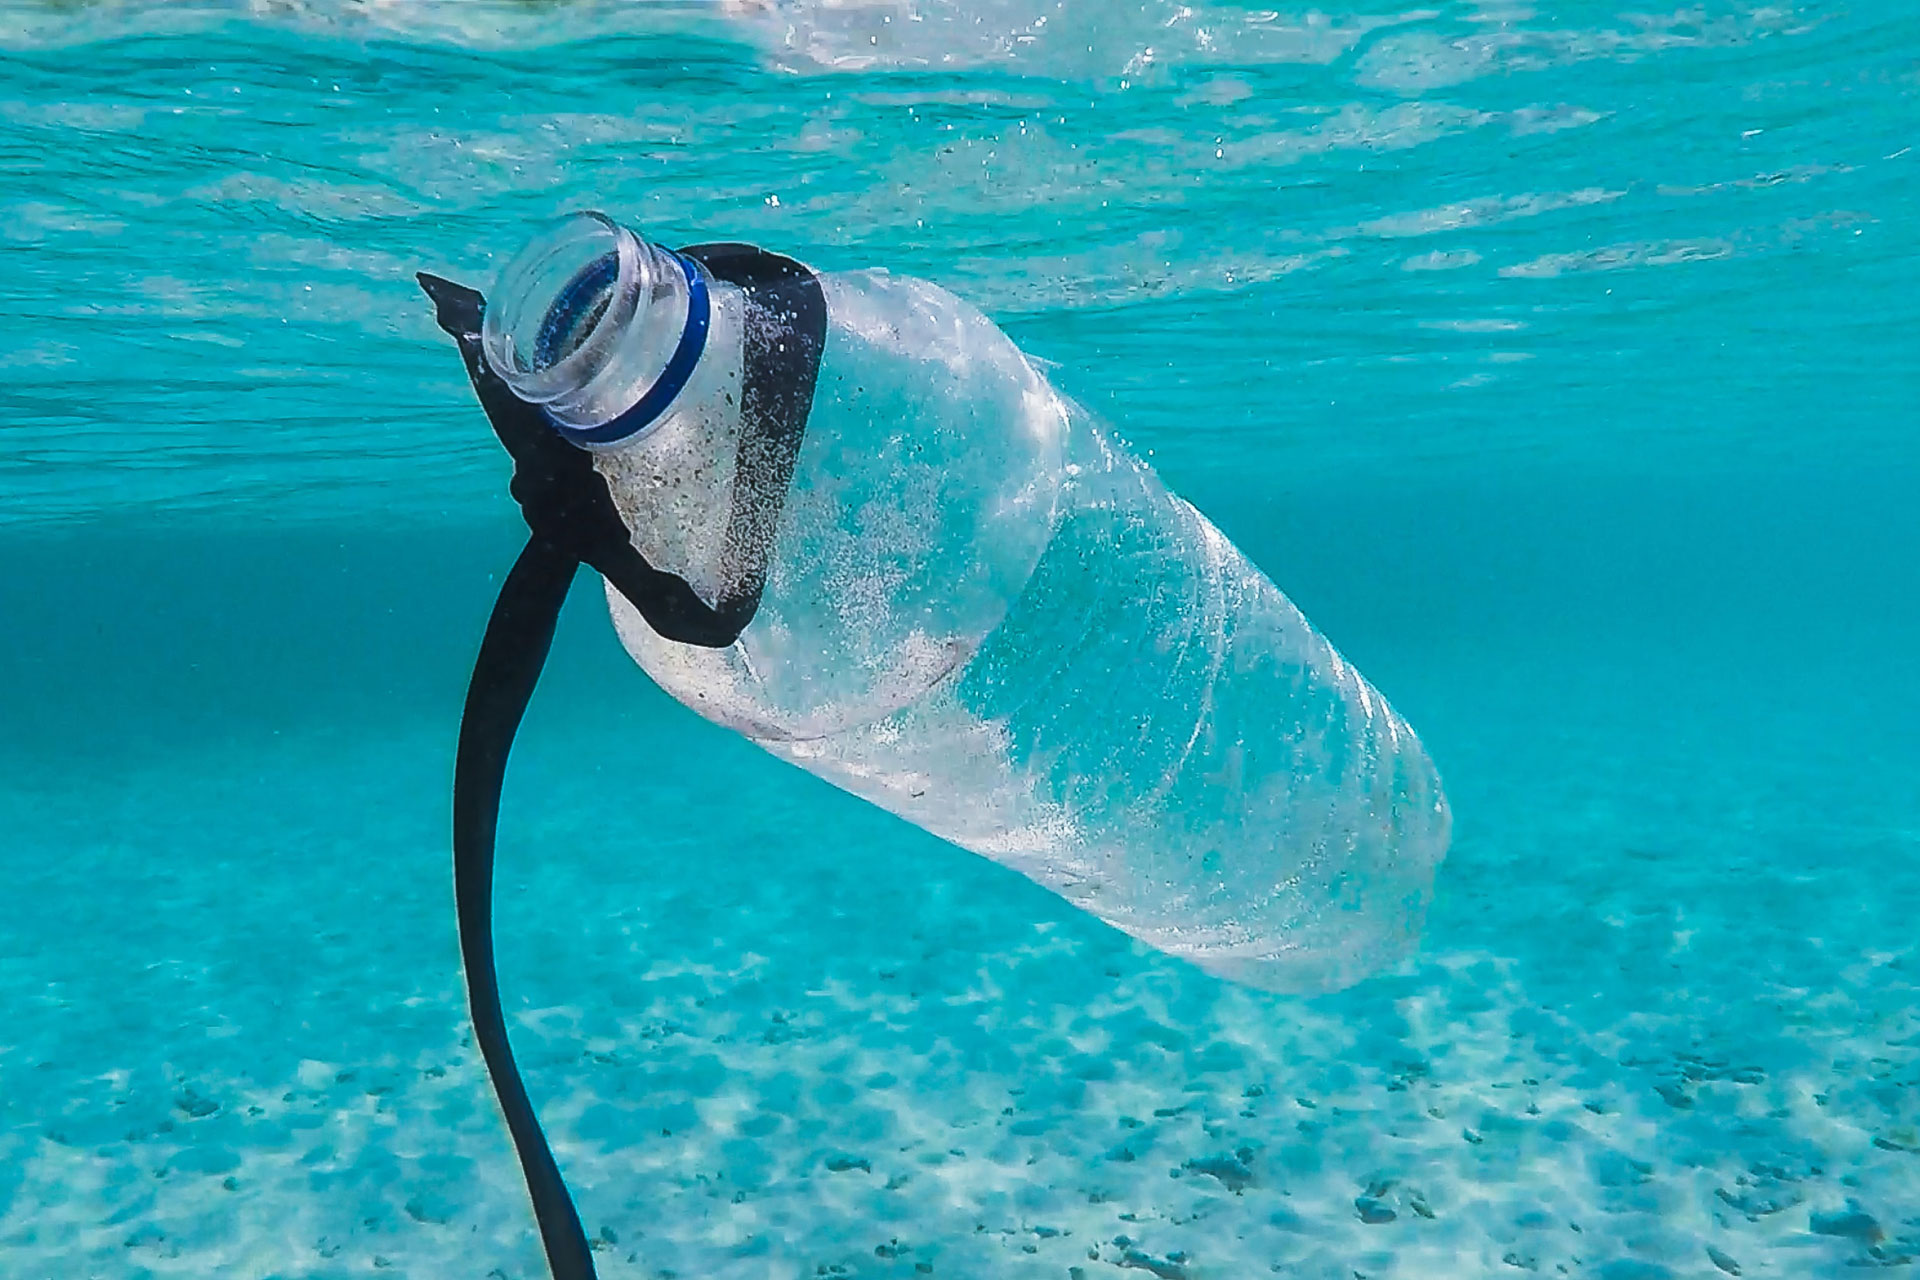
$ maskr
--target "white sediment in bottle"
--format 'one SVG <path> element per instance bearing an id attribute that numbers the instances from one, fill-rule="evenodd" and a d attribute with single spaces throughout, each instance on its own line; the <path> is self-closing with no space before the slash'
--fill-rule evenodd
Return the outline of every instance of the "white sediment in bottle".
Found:
<path id="1" fill-rule="evenodd" d="M 1274 990 L 1341 988 L 1406 955 L 1416 942 L 1450 823 L 1437 774 L 1411 729 L 1251 562 L 1101 425 L 1060 396 L 1002 332 L 970 305 L 927 282 L 871 271 L 823 274 L 829 330 L 812 408 L 781 516 L 760 611 L 732 647 L 713 651 L 662 641 L 619 593 L 607 591 L 613 620 L 626 649 L 673 697 L 770 751 L 959 845 L 1018 871 L 1141 940 L 1227 978 Z M 521 394 L 575 427 L 609 421 L 640 397 L 665 365 L 687 316 L 686 281 L 672 258 L 598 216 L 580 215 L 535 244 L 504 273 L 488 319 L 488 360 Z M 713 325 L 692 379 L 654 426 L 594 456 L 640 551 L 714 602 L 732 584 L 722 536 L 740 484 L 751 502 L 781 501 L 736 472 L 744 306 L 737 289 L 709 280 Z M 607 251 L 621 254 L 621 276 L 597 326 L 551 368 L 538 367 L 525 340 L 567 278 Z"/>

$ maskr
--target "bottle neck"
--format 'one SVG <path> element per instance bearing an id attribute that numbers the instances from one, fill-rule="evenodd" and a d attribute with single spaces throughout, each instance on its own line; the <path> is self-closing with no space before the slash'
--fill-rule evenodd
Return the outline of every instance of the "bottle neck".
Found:
<path id="1" fill-rule="evenodd" d="M 630 442 L 656 424 L 686 387 L 706 347 L 713 309 L 707 281 L 695 262 L 649 242 L 599 214 L 587 213 L 564 219 L 533 240 L 502 273 L 486 312 L 482 348 L 489 367 L 522 399 L 541 406 L 556 430 L 578 445 L 603 447 Z"/>

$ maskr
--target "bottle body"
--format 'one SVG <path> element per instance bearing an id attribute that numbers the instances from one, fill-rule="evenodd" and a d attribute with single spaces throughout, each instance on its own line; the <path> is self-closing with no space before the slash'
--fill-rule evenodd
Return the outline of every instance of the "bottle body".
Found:
<path id="1" fill-rule="evenodd" d="M 730 649 L 703 650 L 659 639 L 623 596 L 608 590 L 613 619 L 627 650 L 674 697 L 788 760 L 962 847 L 1015 869 L 1137 938 L 1228 978 L 1272 990 L 1325 990 L 1350 984 L 1413 948 L 1448 837 L 1448 814 L 1435 771 L 1411 730 L 1252 563 L 1091 418 L 1063 401 L 991 321 L 935 286 L 873 272 L 824 277 L 830 325 L 812 411 L 779 526 L 760 612 Z M 724 590 L 723 556 L 711 539 L 735 497 L 725 391 L 694 394 L 651 435 L 595 458 L 644 553 L 710 595 Z"/>
<path id="2" fill-rule="evenodd" d="M 955 843 L 1013 868 L 1142 941 L 1233 980 L 1273 990 L 1312 991 L 1342 988 L 1412 951 L 1447 842 L 1450 819 L 1435 770 L 1411 729 L 1220 531 L 1088 419 L 1075 414 L 1069 439 L 1070 479 L 1049 544 L 1020 598 L 967 665 L 901 712 L 823 739 L 765 744 L 773 751 Z"/>

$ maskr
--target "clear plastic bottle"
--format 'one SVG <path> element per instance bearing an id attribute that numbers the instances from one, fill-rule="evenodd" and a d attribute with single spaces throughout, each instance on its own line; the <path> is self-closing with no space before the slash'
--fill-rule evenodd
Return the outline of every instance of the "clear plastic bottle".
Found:
<path id="1" fill-rule="evenodd" d="M 741 571 L 724 535 L 735 500 L 783 503 L 759 612 L 730 648 L 704 649 L 661 640 L 619 592 L 607 590 L 614 624 L 629 653 L 672 696 L 784 758 L 961 846 L 1017 870 L 1133 936 L 1217 974 L 1266 989 L 1306 991 L 1344 987 L 1412 950 L 1448 840 L 1449 815 L 1435 770 L 1411 730 L 1251 562 L 1088 415 L 1063 399 L 991 320 L 938 286 L 878 270 L 821 275 L 829 319 L 824 355 L 795 471 L 784 496 L 736 472 L 743 326 L 751 321 L 737 289 L 710 278 L 711 326 L 695 372 L 661 417 L 634 437 L 595 448 L 595 461 L 643 555 L 716 601 Z M 575 215 L 538 238 L 504 271 L 485 322 L 487 362 L 520 394 L 569 427 L 593 428 L 620 416 L 660 377 L 689 317 L 686 262 L 598 215 Z M 611 282 L 560 351 L 540 349 L 557 296 L 598 262 Z"/>

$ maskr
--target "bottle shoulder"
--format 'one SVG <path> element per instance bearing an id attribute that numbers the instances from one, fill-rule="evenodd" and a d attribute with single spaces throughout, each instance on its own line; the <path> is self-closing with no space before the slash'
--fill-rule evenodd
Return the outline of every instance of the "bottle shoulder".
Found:
<path id="1" fill-rule="evenodd" d="M 821 274 L 819 278 L 826 301 L 830 325 L 890 345 L 903 345 L 930 326 L 955 325 L 988 329 L 1004 340 L 997 326 L 976 307 L 939 284 L 917 277 L 893 273 L 881 267 Z"/>

